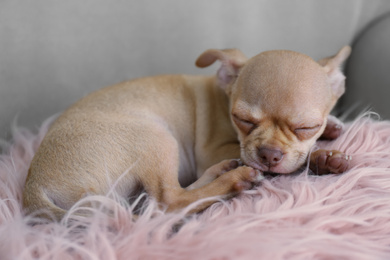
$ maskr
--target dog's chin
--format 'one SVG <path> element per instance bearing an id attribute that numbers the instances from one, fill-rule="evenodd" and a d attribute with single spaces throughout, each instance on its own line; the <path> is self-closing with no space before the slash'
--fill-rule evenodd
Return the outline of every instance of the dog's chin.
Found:
<path id="1" fill-rule="evenodd" d="M 300 166 L 302 165 L 294 165 L 294 167 L 286 167 L 281 163 L 275 166 L 269 166 L 260 162 L 254 161 L 247 161 L 244 159 L 243 158 L 243 163 L 248 166 L 261 171 L 262 172 L 268 174 L 290 174 L 295 172 L 302 167 Z"/>
<path id="2" fill-rule="evenodd" d="M 266 172 L 270 169 L 266 165 L 259 163 L 255 161 L 247 161 L 244 159 L 242 160 L 244 164 L 245 165 L 255 169 L 260 170 L 262 172 Z"/>

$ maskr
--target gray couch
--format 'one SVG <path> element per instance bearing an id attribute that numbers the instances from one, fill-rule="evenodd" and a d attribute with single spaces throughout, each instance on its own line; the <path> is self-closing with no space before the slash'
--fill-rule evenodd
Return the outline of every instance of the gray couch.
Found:
<path id="1" fill-rule="evenodd" d="M 390 25 L 390 0 L 247 0 L 163 0 L 122 1 L 112 0 L 1 0 L 0 7 L 0 138 L 7 138 L 13 120 L 17 117 L 17 125 L 36 128 L 48 117 L 63 110 L 82 96 L 96 89 L 132 78 L 158 74 L 173 73 L 210 74 L 215 72 L 216 67 L 202 70 L 195 67 L 194 62 L 198 55 L 208 48 L 240 48 L 248 57 L 269 49 L 289 49 L 305 53 L 317 59 L 333 54 L 345 44 L 353 45 L 353 53 L 346 67 L 348 91 L 340 104 L 341 111 L 359 111 L 370 105 L 384 117 L 390 119 L 390 106 L 387 100 L 390 93 Z"/>

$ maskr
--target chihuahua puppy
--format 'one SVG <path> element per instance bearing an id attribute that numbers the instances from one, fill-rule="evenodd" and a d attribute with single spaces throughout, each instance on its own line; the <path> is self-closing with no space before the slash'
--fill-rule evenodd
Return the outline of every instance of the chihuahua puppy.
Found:
<path id="1" fill-rule="evenodd" d="M 200 199 L 219 196 L 229 196 L 248 188 L 263 178 L 262 172 L 285 174 L 293 172 L 305 164 L 312 148 L 319 137 L 335 138 L 341 133 L 341 122 L 328 115 L 338 99 L 344 92 L 344 76 L 339 68 L 350 54 L 350 47 L 346 46 L 334 56 L 316 62 L 306 55 L 291 51 L 267 51 L 249 59 L 237 49 L 220 50 L 212 49 L 202 53 L 195 63 L 199 67 L 206 67 L 219 60 L 221 65 L 216 76 L 165 75 L 138 79 L 99 90 L 85 97 L 68 109 L 53 123 L 32 160 L 23 195 L 23 204 L 27 213 L 39 211 L 46 216 L 51 215 L 60 220 L 77 201 L 88 195 L 105 194 L 115 185 L 115 192 L 124 197 L 130 197 L 141 187 L 170 211 L 178 210 Z M 317 173 L 340 173 L 347 170 L 349 157 L 338 151 L 319 150 L 312 153 L 309 160 L 312 169 Z M 201 211 L 217 200 L 211 198 L 192 210 Z"/>

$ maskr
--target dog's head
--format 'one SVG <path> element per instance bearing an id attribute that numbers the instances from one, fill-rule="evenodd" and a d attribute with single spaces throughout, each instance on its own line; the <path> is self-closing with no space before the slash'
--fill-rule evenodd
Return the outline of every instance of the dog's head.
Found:
<path id="1" fill-rule="evenodd" d="M 224 89 L 230 100 L 230 113 L 233 125 L 237 132 L 241 147 L 241 159 L 245 164 L 263 171 L 278 173 L 290 173 L 295 171 L 304 164 L 311 148 L 324 131 L 329 113 L 339 98 L 344 92 L 345 86 L 344 82 L 345 78 L 340 69 L 341 65 L 350 54 L 350 47 L 346 46 L 339 51 L 336 55 L 317 62 L 306 55 L 291 51 L 267 51 L 248 60 L 238 49 L 220 50 L 211 49 L 205 52 L 196 60 L 196 65 L 200 67 L 209 66 L 217 60 L 221 60 L 221 66 L 217 74 L 217 83 Z"/>

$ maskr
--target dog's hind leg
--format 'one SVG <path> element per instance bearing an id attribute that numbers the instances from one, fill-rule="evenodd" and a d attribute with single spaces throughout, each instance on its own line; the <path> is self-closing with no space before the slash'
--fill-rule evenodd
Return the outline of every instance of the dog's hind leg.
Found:
<path id="1" fill-rule="evenodd" d="M 251 188 L 253 182 L 257 182 L 262 176 L 259 172 L 249 167 L 240 166 L 238 162 L 231 163 L 227 160 L 205 171 L 204 177 L 193 185 L 187 188 L 183 188 L 180 184 L 179 179 L 179 170 L 184 171 L 190 171 L 194 169 L 179 169 L 184 163 L 180 161 L 180 146 L 176 138 L 171 131 L 163 126 L 149 125 L 143 125 L 143 131 L 148 132 L 148 137 L 143 139 L 139 138 L 133 140 L 132 147 L 139 147 L 139 149 L 134 149 L 127 155 L 137 159 L 138 163 L 132 168 L 131 173 L 136 181 L 140 183 L 148 194 L 164 206 L 169 211 L 173 211 L 181 209 L 198 200 L 213 197 L 231 195 L 242 190 Z M 217 201 L 214 199 L 197 206 L 193 211 L 200 211 Z"/>

